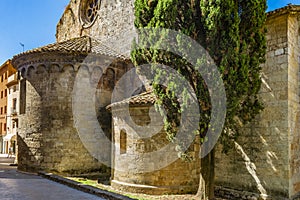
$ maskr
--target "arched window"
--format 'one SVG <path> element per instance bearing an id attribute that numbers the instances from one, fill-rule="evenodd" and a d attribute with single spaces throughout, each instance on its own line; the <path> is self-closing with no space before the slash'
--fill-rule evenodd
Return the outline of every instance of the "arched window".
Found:
<path id="1" fill-rule="evenodd" d="M 99 85 L 98 84 L 102 76 L 102 71 L 101 67 L 97 66 L 95 67 L 94 67 L 92 71 L 90 81 L 91 79 L 91 84 L 95 85 Z"/>
<path id="2" fill-rule="evenodd" d="M 120 135 L 120 154 L 125 154 L 127 150 L 127 134 L 125 130 L 121 130 Z"/>
<path id="3" fill-rule="evenodd" d="M 104 89 L 111 91 L 114 89 L 115 79 L 115 73 L 113 69 L 109 68 L 108 68 L 104 77 L 103 82 Z"/>
<path id="4" fill-rule="evenodd" d="M 32 66 L 30 66 L 29 68 L 28 66 L 27 73 L 27 77 L 31 78 L 35 70 L 36 69 Z"/>

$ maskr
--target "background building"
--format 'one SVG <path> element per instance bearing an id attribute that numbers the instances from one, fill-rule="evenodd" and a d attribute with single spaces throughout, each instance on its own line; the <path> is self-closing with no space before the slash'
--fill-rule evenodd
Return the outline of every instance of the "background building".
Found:
<path id="1" fill-rule="evenodd" d="M 6 119 L 7 128 L 6 133 L 7 131 L 6 138 L 10 139 L 10 144 L 13 149 L 13 152 L 16 153 L 16 142 L 18 126 L 19 103 L 19 85 L 18 76 L 17 72 L 12 74 L 8 77 L 7 84 L 7 92 L 8 90 L 7 99 L 7 115 Z"/>
<path id="2" fill-rule="evenodd" d="M 16 138 L 13 138 L 12 135 L 7 135 L 7 110 L 8 112 L 7 101 L 8 91 L 7 89 L 8 77 L 17 72 L 15 70 L 12 65 L 11 60 L 7 60 L 0 68 L 0 135 L 2 136 L 1 149 L 1 153 L 8 153 L 9 147 L 14 144 L 15 144 Z"/>

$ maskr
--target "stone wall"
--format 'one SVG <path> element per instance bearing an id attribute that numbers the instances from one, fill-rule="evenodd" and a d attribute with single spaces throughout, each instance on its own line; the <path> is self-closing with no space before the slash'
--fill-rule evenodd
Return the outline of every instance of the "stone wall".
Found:
<path id="1" fill-rule="evenodd" d="M 72 94 L 75 76 L 73 65 L 51 65 L 49 66 L 39 62 L 38 69 L 36 65 L 29 66 L 25 73 L 26 83 L 26 89 L 21 88 L 21 92 L 26 92 L 26 104 L 25 113 L 20 115 L 20 126 L 18 142 L 19 146 L 19 169 L 23 171 L 34 171 L 43 170 L 67 173 L 82 173 L 91 170 L 100 170 L 102 164 L 97 162 L 89 154 L 81 142 L 73 123 L 72 116 Z"/>
<path id="2" fill-rule="evenodd" d="M 300 54 L 299 47 L 300 43 L 299 42 L 300 14 L 299 11 L 295 13 L 291 13 L 289 16 L 287 26 L 288 24 L 288 55 L 289 71 L 288 75 L 289 87 L 289 91 L 288 95 L 289 99 L 289 109 L 288 113 L 289 123 L 289 167 L 290 175 L 289 190 L 290 196 L 300 195 L 300 135 L 299 122 L 300 124 L 299 90 L 300 89 L 299 85 L 300 81 L 299 76 L 299 68 L 300 64 L 299 62 Z"/>
<path id="3" fill-rule="evenodd" d="M 125 64 L 104 56 L 95 57 L 87 59 L 85 55 L 77 55 L 75 60 L 73 55 L 56 52 L 47 54 L 41 53 L 37 53 L 30 55 L 26 55 L 26 63 L 21 56 L 15 60 L 15 67 L 18 68 L 22 75 L 20 92 L 23 99 L 23 108 L 19 119 L 20 125 L 18 141 L 19 148 L 18 165 L 19 170 L 25 171 L 36 172 L 40 170 L 50 171 L 67 174 L 76 174 L 96 172 L 110 176 L 110 154 L 101 154 L 104 148 L 111 152 L 111 147 L 110 143 L 98 142 L 109 140 L 111 135 L 110 130 L 110 125 L 104 126 L 105 134 L 99 134 L 95 132 L 95 127 L 88 124 L 93 122 L 98 124 L 97 115 L 105 115 L 105 113 L 100 111 L 101 106 L 105 107 L 109 102 L 103 101 L 103 99 L 109 99 L 111 95 L 110 88 L 127 69 Z M 108 75 L 108 70 L 112 70 L 117 75 L 107 84 L 105 81 Z M 87 123 L 82 123 L 87 114 L 91 120 Z M 90 136 L 89 140 L 85 140 L 84 135 Z M 108 66 L 104 63 L 113 63 Z M 75 105 L 78 110 L 73 110 Z"/>
<path id="4" fill-rule="evenodd" d="M 120 54 L 130 56 L 130 49 L 133 39 L 135 35 L 133 7 L 134 1 L 130 0 L 102 0 L 99 12 L 94 23 L 90 26 L 86 27 L 82 20 L 80 19 L 82 10 L 81 5 L 88 0 L 71 0 L 59 22 L 57 25 L 57 33 L 56 31 L 57 42 L 65 41 L 69 39 L 86 35 L 99 39 L 100 41 L 118 51 Z"/>
<path id="5" fill-rule="evenodd" d="M 298 78 L 299 66 L 298 58 L 299 54 L 298 32 L 299 26 L 298 18 L 299 12 L 290 12 L 289 7 L 279 11 L 269 14 L 267 22 L 267 46 L 266 63 L 262 65 L 263 71 L 262 76 L 263 82 L 260 94 L 261 99 L 264 103 L 265 109 L 257 118 L 257 120 L 243 129 L 243 134 L 238 140 L 235 147 L 226 155 L 221 153 L 221 146 L 219 145 L 216 155 L 216 184 L 227 191 L 226 188 L 234 189 L 241 194 L 243 190 L 259 194 L 264 198 L 267 196 L 272 199 L 292 198 L 300 192 L 299 183 L 299 131 L 297 127 L 299 127 L 299 80 Z M 219 188 L 219 193 L 223 190 Z M 237 200 L 242 197 L 236 197 Z"/>
<path id="6" fill-rule="evenodd" d="M 113 124 L 114 130 L 113 135 L 114 141 L 113 156 L 113 165 L 112 186 L 118 189 L 128 192 L 134 192 L 152 194 L 178 194 L 193 193 L 197 192 L 199 180 L 200 168 L 199 149 L 199 144 L 192 144 L 190 148 L 193 153 L 192 155 L 195 160 L 190 162 L 179 159 L 174 147 L 166 138 L 166 134 L 163 128 L 162 117 L 157 113 L 152 105 L 130 105 L 130 107 L 124 106 L 123 107 L 113 106 Z M 129 109 L 129 114 L 127 115 L 126 109 Z M 125 134 L 125 138 L 120 135 Z"/>

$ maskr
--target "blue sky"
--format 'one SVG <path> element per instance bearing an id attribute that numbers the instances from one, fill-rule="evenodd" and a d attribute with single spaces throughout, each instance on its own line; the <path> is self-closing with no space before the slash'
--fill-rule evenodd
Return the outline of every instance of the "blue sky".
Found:
<path id="1" fill-rule="evenodd" d="M 0 0 L 0 50 L 0 65 L 15 55 L 22 52 L 24 48 L 19 44 L 23 42 L 25 51 L 34 48 L 55 42 L 56 25 L 60 18 L 66 6 L 69 2 L 69 0 Z M 289 3 L 298 4 L 300 5 L 300 0 L 268 0 L 268 11 L 285 6 Z"/>
<path id="2" fill-rule="evenodd" d="M 300 0 L 267 0 L 268 2 L 268 11 L 271 11 L 278 8 L 283 7 L 290 3 L 298 5 L 300 5 Z"/>
<path id="3" fill-rule="evenodd" d="M 34 48 L 55 42 L 56 25 L 60 18 L 66 6 L 69 2 L 69 0 L 0 0 L 0 48 L 0 65 L 8 59 L 12 58 L 13 55 L 23 52 L 20 42 L 24 44 L 25 51 Z"/>

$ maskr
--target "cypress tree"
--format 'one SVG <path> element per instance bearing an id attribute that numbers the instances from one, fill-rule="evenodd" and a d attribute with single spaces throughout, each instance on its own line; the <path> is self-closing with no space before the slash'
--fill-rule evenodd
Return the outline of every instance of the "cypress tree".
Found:
<path id="1" fill-rule="evenodd" d="M 231 146 L 231 141 L 238 137 L 241 126 L 251 121 L 263 108 L 258 96 L 261 83 L 260 73 L 261 69 L 260 64 L 264 62 L 264 57 L 266 52 L 265 31 L 264 25 L 266 18 L 266 0 L 161 0 L 135 0 L 135 24 L 136 28 L 157 27 L 175 30 L 183 33 L 199 43 L 209 54 L 213 59 L 218 68 L 225 87 L 227 100 L 226 105 L 226 115 L 224 127 L 220 139 L 225 151 Z M 131 54 L 133 62 L 137 66 L 147 63 L 158 63 L 170 66 L 189 81 L 196 95 L 200 110 L 199 128 L 197 132 L 200 136 L 201 142 L 205 142 L 209 125 L 211 110 L 211 100 L 207 86 L 200 74 L 183 58 L 170 52 L 155 49 L 156 44 L 151 44 L 154 48 L 142 49 L 134 49 Z M 170 141 L 175 141 L 177 128 L 180 124 L 179 116 L 183 109 L 171 89 L 176 87 L 177 80 L 173 80 L 168 86 L 162 86 L 154 81 L 151 86 L 158 99 L 158 103 L 166 110 L 165 128 Z M 204 199 L 213 197 L 214 157 L 214 150 L 203 159 L 201 172 L 205 182 L 205 188 L 198 189 Z M 153 65 L 152 69 L 155 73 L 154 77 L 150 77 L 149 73 L 138 67 L 138 72 L 150 79 L 159 80 L 164 74 L 161 68 Z M 187 151 L 179 154 L 186 159 L 190 159 Z M 149 38 L 140 37 L 141 42 L 147 42 Z M 163 41 L 164 37 L 160 35 L 157 43 Z M 185 91 L 181 91 L 181 95 L 186 96 Z M 158 37 L 155 33 L 149 37 Z M 171 42 L 180 43 L 180 39 Z"/>

